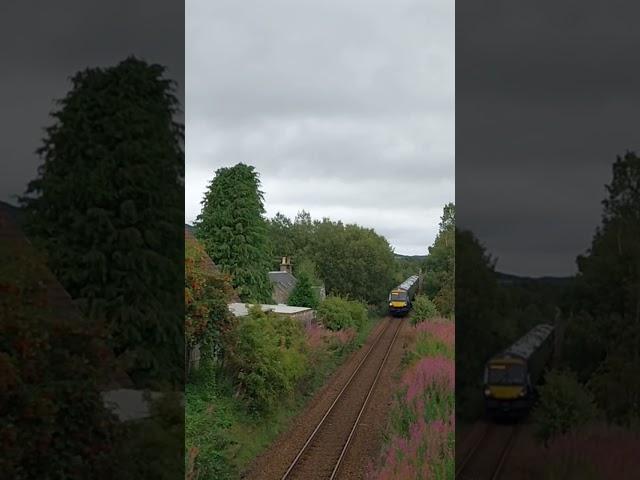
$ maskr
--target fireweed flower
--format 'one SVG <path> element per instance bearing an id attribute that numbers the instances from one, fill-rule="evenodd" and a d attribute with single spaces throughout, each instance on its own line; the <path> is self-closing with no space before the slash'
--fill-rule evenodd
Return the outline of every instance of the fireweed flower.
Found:
<path id="1" fill-rule="evenodd" d="M 455 344 L 455 325 L 451 322 L 422 322 L 412 328 L 412 333 L 418 341 L 427 343 L 431 347 L 421 350 L 423 357 L 406 369 L 400 381 L 400 391 L 393 408 L 393 416 L 398 421 L 392 424 L 392 432 L 378 464 L 369 464 L 366 478 L 376 480 L 387 480 L 405 478 L 439 479 L 449 475 L 454 456 L 455 415 L 454 406 L 455 367 L 454 360 L 445 356 L 437 346 L 443 345 L 452 352 Z"/>
<path id="2" fill-rule="evenodd" d="M 411 403 L 419 395 L 432 389 L 438 390 L 443 393 L 452 392 L 455 384 L 455 366 L 452 360 L 442 357 L 435 357 L 431 358 L 427 357 L 422 359 L 408 370 L 403 376 L 402 381 L 402 385 L 407 387 L 406 396 L 406 402 Z"/>
<path id="3" fill-rule="evenodd" d="M 596 474 L 598 478 L 614 478 L 624 480 L 637 479 L 640 471 L 640 433 L 613 427 L 608 425 L 594 425 L 594 426 L 565 434 L 551 441 L 547 449 L 539 445 L 533 445 L 527 451 L 527 456 L 518 459 L 522 465 L 530 465 L 532 470 L 539 465 L 539 459 L 542 455 L 549 460 L 548 468 L 558 472 L 566 472 L 574 470 L 576 466 L 582 466 Z"/>
<path id="4" fill-rule="evenodd" d="M 418 334 L 423 334 L 431 337 L 438 341 L 439 341 L 450 347 L 455 346 L 455 324 L 451 322 L 423 322 L 418 324 L 414 327 Z"/>

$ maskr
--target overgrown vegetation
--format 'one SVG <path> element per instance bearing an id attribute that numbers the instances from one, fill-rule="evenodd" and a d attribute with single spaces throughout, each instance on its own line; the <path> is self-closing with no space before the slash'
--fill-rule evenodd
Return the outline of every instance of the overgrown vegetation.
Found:
<path id="1" fill-rule="evenodd" d="M 318 305 L 318 299 L 316 293 L 313 288 L 311 277 L 306 271 L 302 270 L 297 275 L 297 282 L 287 301 L 288 305 L 312 308 L 315 309 Z"/>
<path id="2" fill-rule="evenodd" d="M 536 426 L 536 436 L 547 445 L 551 438 L 573 431 L 588 424 L 596 419 L 597 411 L 592 394 L 580 384 L 571 372 L 551 371 L 545 377 L 545 383 L 540 389 L 540 399 L 533 413 L 533 419 Z"/>
<path id="3" fill-rule="evenodd" d="M 437 317 L 440 315 L 435 304 L 431 301 L 427 295 L 421 294 L 417 295 L 412 305 L 411 318 L 412 323 L 414 324 Z"/>
<path id="4" fill-rule="evenodd" d="M 202 357 L 212 359 L 221 357 L 224 352 L 224 336 L 229 334 L 235 324 L 234 318 L 229 311 L 227 305 L 231 295 L 231 288 L 227 277 L 216 271 L 212 264 L 207 262 L 206 254 L 202 246 L 191 237 L 185 236 L 185 342 L 190 354 L 193 349 L 198 348 Z M 186 368 L 190 369 L 190 363 Z"/>
<path id="5" fill-rule="evenodd" d="M 455 423 L 454 408 L 455 364 L 454 360 L 455 326 L 451 321 L 421 322 L 410 330 L 416 346 L 406 354 L 401 381 L 401 391 L 397 394 L 390 413 L 390 420 L 386 433 L 385 447 L 377 463 L 369 466 L 369 477 L 378 480 L 388 480 L 400 478 L 420 478 L 449 479 L 454 477 L 455 457 Z"/>
<path id="6" fill-rule="evenodd" d="M 118 433 L 116 419 L 102 402 L 99 386 L 107 381 L 112 365 L 103 343 L 104 335 L 99 325 L 91 325 L 84 322 L 69 307 L 62 312 L 42 309 L 40 305 L 46 295 L 41 282 L 52 280 L 43 265 L 43 260 L 26 249 L 0 240 L 0 391 L 0 425 L 2 452 L 0 459 L 0 470 L 4 478 L 27 478 L 78 479 L 93 475 L 96 479 L 108 478 L 109 457 Z M 69 410 L 77 413 L 71 418 L 66 414 Z"/>
<path id="7" fill-rule="evenodd" d="M 514 449 L 512 463 L 529 472 L 528 479 L 554 480 L 558 479 L 575 480 L 596 480 L 600 479 L 635 480 L 640 470 L 640 457 L 637 453 L 640 446 L 640 433 L 618 427 L 596 423 L 553 438 L 546 446 L 541 444 L 531 444 L 527 449 Z M 546 460 L 541 462 L 541 457 Z"/>
<path id="8" fill-rule="evenodd" d="M 303 327 L 300 322 L 291 318 L 263 312 L 259 307 L 253 307 L 247 316 L 240 319 L 236 328 L 231 332 L 226 351 L 225 371 L 235 379 L 236 394 L 243 397 L 251 409 L 269 411 L 277 400 L 291 393 L 307 368 L 307 358 Z"/>
<path id="9" fill-rule="evenodd" d="M 317 312 L 317 316 L 320 322 L 327 328 L 335 331 L 350 328 L 360 329 L 367 320 L 367 309 L 362 303 L 350 300 L 337 296 L 328 296 L 319 306 Z"/>
<path id="10" fill-rule="evenodd" d="M 233 366 L 208 362 L 192 375 L 186 389 L 186 464 L 187 478 L 206 480 L 236 479 L 255 456 L 268 446 L 278 433 L 287 427 L 291 418 L 303 407 L 305 402 L 322 384 L 326 378 L 342 361 L 345 355 L 360 344 L 375 320 L 371 319 L 364 323 L 360 331 L 349 329 L 334 332 L 314 323 L 303 329 L 297 323 L 271 315 L 253 311 L 250 319 L 240 321 L 240 332 L 234 335 L 234 346 L 226 351 L 239 350 L 230 361 Z M 238 378 L 240 369 L 245 374 Z M 274 386 L 268 384 L 274 379 Z"/>

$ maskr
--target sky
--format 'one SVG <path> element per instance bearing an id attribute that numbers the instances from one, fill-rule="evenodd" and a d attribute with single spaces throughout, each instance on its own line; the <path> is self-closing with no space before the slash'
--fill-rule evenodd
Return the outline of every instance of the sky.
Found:
<path id="1" fill-rule="evenodd" d="M 387 238 L 397 254 L 424 255 L 436 236 L 443 205 L 455 199 L 455 82 L 454 3 L 445 0 L 351 1 L 328 0 L 321 2 L 286 0 L 262 1 L 186 0 L 186 182 L 185 221 L 191 223 L 199 213 L 201 199 L 216 170 L 241 162 L 255 166 L 261 179 L 267 217 L 280 212 L 293 218 L 303 208 L 315 218 L 327 217 L 372 228 Z"/>
<path id="2" fill-rule="evenodd" d="M 184 104 L 184 9 L 180 2 L 148 0 L 97 2 L 63 0 L 59 2 L 39 2 L 36 10 L 31 2 L 4 2 L 0 8 L 0 18 L 3 22 L 0 31 L 0 56 L 3 68 L 0 80 L 0 129 L 3 133 L 0 151 L 2 170 L 0 177 L 0 201 L 16 204 L 15 196 L 23 194 L 29 181 L 35 177 L 41 160 L 34 152 L 40 146 L 44 128 L 52 123 L 49 114 L 55 107 L 55 100 L 64 97 L 70 88 L 69 77 L 83 68 L 115 65 L 130 55 L 165 65 L 168 69 L 167 76 L 178 82 L 177 96 Z"/>
<path id="3" fill-rule="evenodd" d="M 484 2 L 463 0 L 456 3 L 456 86 L 457 108 L 456 139 L 456 219 L 459 226 L 471 229 L 498 260 L 496 269 L 510 273 L 534 276 L 574 274 L 576 255 L 586 252 L 600 220 L 606 184 L 610 182 L 612 162 L 627 150 L 640 151 L 637 108 L 640 102 L 638 47 L 640 43 L 640 31 L 637 27 L 638 3 L 615 0 L 610 2 L 540 0 L 536 2 L 491 0 Z"/>

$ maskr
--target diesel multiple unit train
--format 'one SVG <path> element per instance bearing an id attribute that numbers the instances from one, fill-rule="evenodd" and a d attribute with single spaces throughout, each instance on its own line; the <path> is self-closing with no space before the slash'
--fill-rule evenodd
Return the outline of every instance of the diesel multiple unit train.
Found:
<path id="1" fill-rule="evenodd" d="M 554 340 L 554 327 L 547 324 L 542 324 L 535 327 L 512 345 L 499 354 L 491 358 L 485 365 L 484 380 L 484 396 L 486 411 L 490 417 L 521 416 L 529 411 L 535 399 L 535 386 L 541 377 L 545 367 L 553 352 Z"/>
<path id="2" fill-rule="evenodd" d="M 390 315 L 397 316 L 405 315 L 409 312 L 419 284 L 419 275 L 413 275 L 408 278 L 402 283 L 395 288 L 391 290 L 388 300 L 388 310 Z"/>

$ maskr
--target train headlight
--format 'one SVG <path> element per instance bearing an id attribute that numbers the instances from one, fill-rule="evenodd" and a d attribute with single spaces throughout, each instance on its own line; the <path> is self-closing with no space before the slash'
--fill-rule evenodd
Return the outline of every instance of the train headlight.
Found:
<path id="1" fill-rule="evenodd" d="M 490 396 L 491 394 L 491 389 L 487 387 L 487 388 L 484 389 L 484 395 L 486 396 Z"/>
<path id="2" fill-rule="evenodd" d="M 521 397 L 525 397 L 527 394 L 527 389 L 525 386 L 524 389 L 523 387 L 519 393 L 520 398 Z"/>

